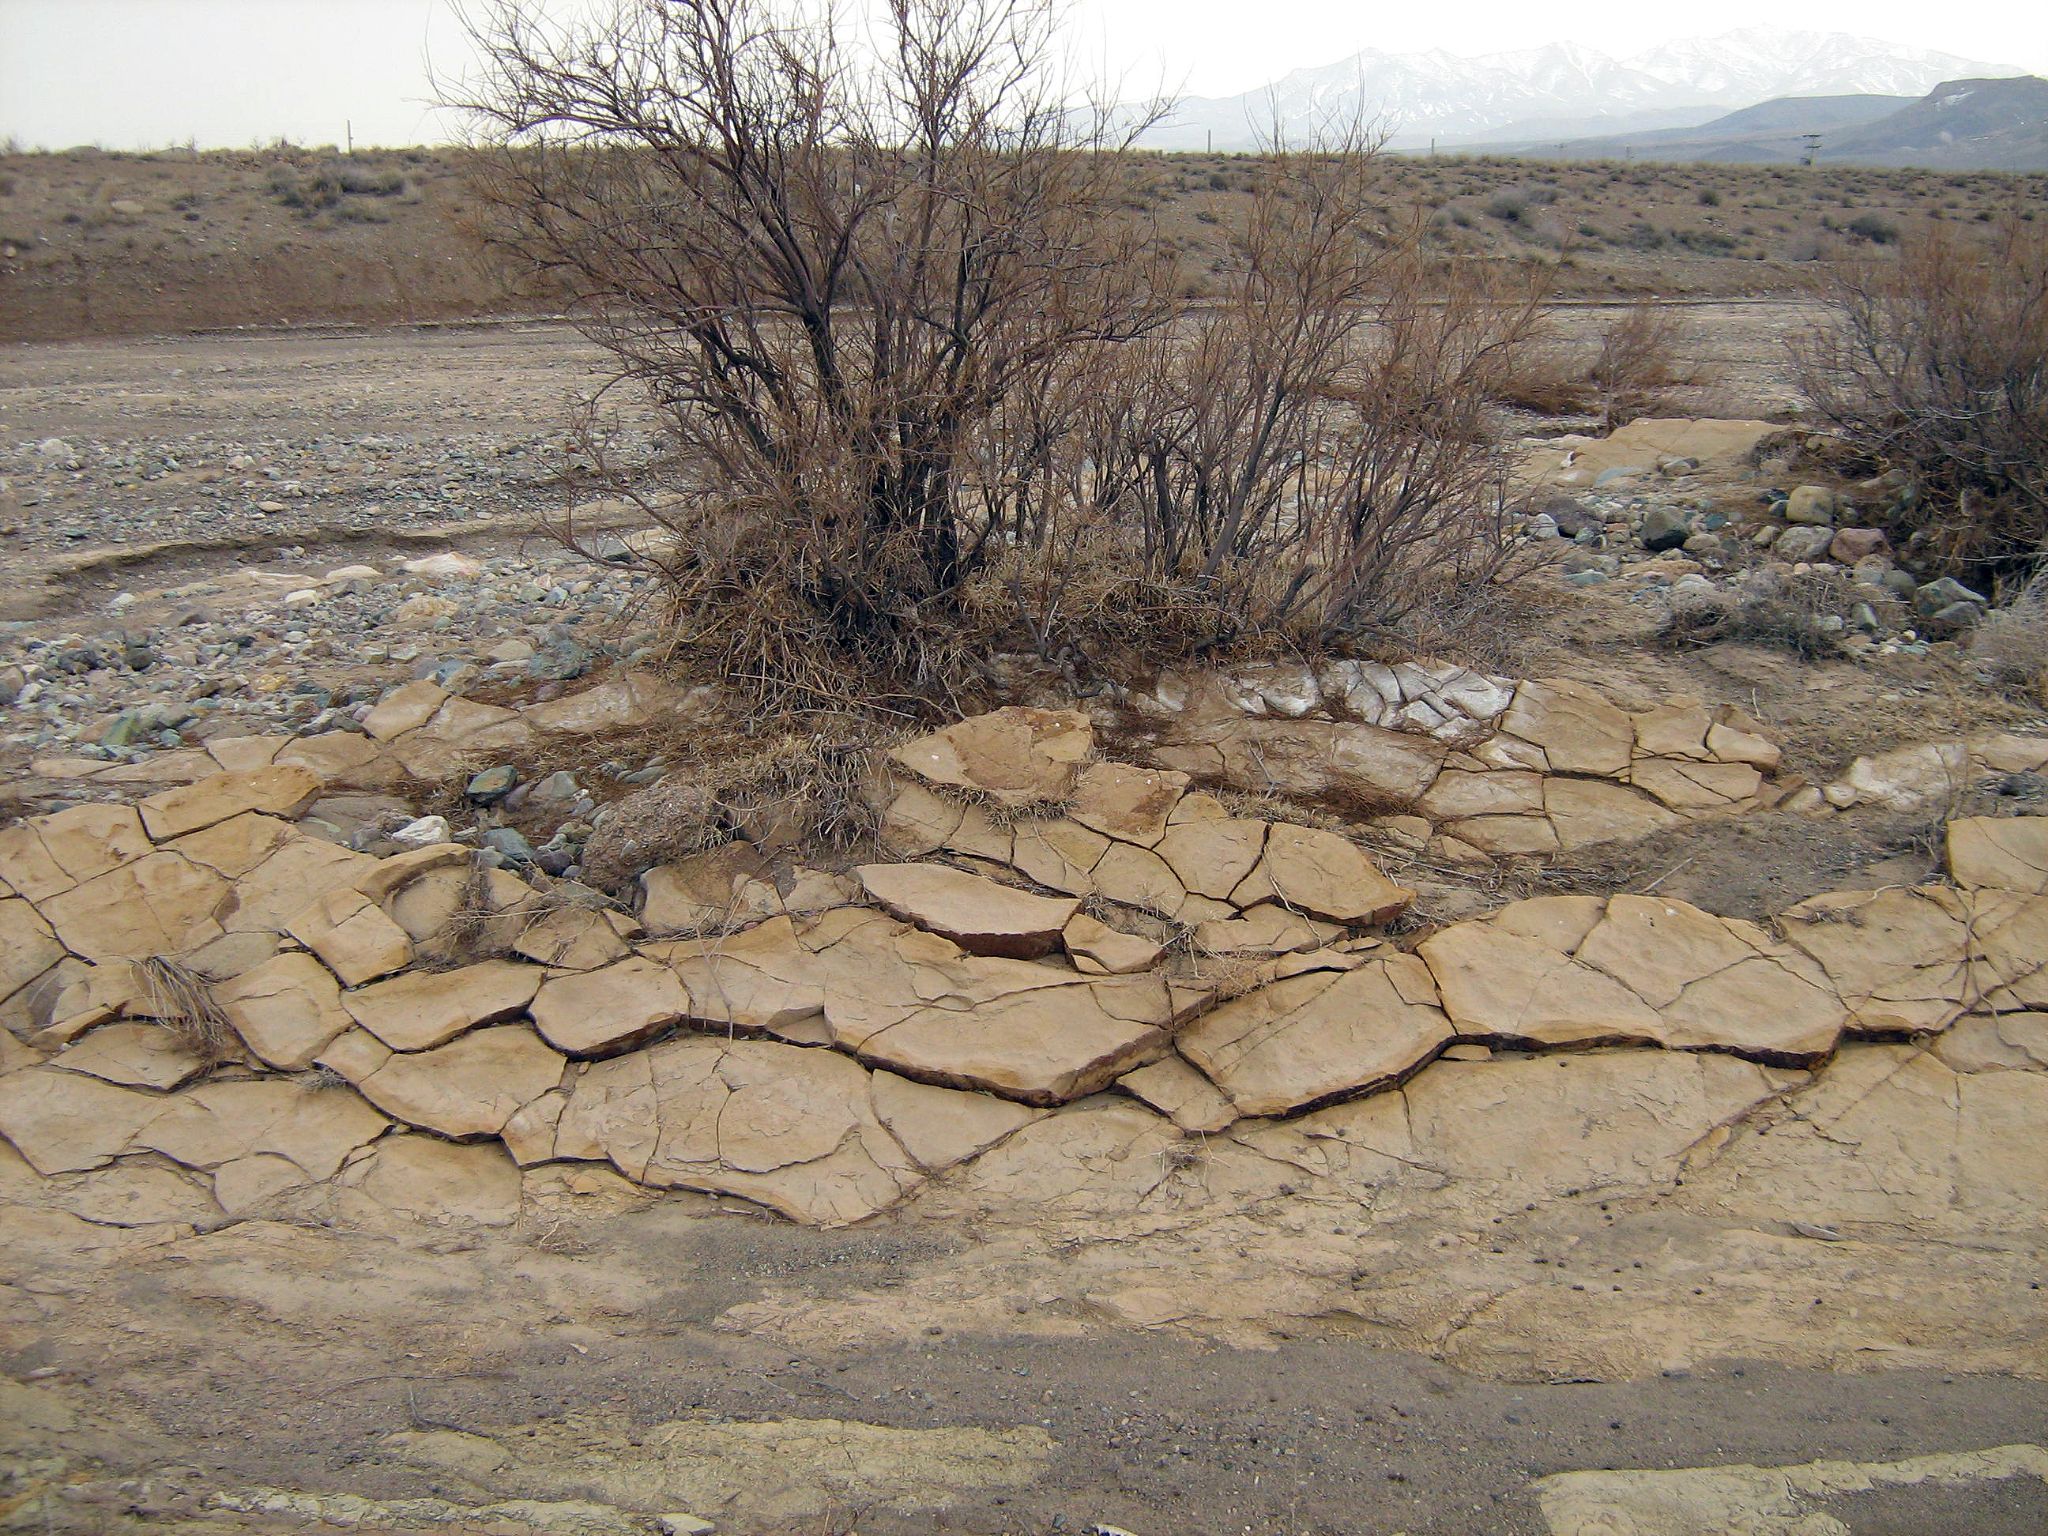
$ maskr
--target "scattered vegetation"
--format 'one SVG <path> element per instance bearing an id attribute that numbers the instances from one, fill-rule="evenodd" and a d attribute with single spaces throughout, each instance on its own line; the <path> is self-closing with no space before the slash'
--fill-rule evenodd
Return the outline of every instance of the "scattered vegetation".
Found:
<path id="1" fill-rule="evenodd" d="M 2015 218 L 2004 221 L 1990 245 L 1964 241 L 1943 225 L 1930 226 L 1901 241 L 1896 258 L 1844 262 L 1823 280 L 1829 319 L 1794 346 L 1799 380 L 1815 411 L 1835 427 L 1866 468 L 1900 468 L 1910 476 L 1910 494 L 1898 499 L 1889 530 L 1895 544 L 1919 548 L 1976 584 L 2025 579 L 2048 553 L 2048 234 Z"/>
<path id="2" fill-rule="evenodd" d="M 1047 13 L 1021 0 L 903 0 L 891 11 L 892 46 L 857 62 L 835 19 L 795 22 L 764 0 L 633 6 L 594 31 L 503 0 L 479 35 L 490 68 L 463 102 L 497 145 L 479 184 L 499 250 L 561 291 L 615 364 L 613 386 L 645 389 L 675 446 L 657 499 L 644 472 L 611 479 L 673 536 L 655 563 L 669 590 L 679 652 L 770 702 L 827 707 L 859 700 L 917 712 L 975 691 L 992 652 L 1031 650 L 1085 682 L 1112 672 L 1111 653 L 1140 649 L 1152 661 L 1251 646 L 1341 644 L 1485 588 L 1506 569 L 1505 463 L 1492 405 L 1540 317 L 1540 291 L 1520 270 L 1426 261 L 1419 227 L 1380 214 L 1381 159 L 1362 137 L 1252 163 L 1250 205 L 1201 303 L 1115 150 L 1142 126 L 1077 113 L 1051 79 Z M 585 421 L 583 453 L 607 476 L 606 417 L 595 406 Z"/>

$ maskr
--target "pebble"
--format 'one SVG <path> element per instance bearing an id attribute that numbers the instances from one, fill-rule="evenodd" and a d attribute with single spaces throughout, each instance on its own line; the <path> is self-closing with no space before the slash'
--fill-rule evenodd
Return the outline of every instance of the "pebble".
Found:
<path id="1" fill-rule="evenodd" d="M 449 823 L 441 815 L 429 815 L 412 820 L 389 834 L 390 840 L 403 848 L 416 849 L 452 842 L 453 838 Z"/>

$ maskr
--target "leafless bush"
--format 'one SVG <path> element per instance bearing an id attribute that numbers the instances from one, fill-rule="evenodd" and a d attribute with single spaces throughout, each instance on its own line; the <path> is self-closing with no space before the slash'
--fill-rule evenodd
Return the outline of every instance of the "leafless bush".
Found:
<path id="1" fill-rule="evenodd" d="M 942 689 L 955 666 L 962 592 L 1034 493 L 1044 441 L 996 427 L 1020 396 L 1051 395 L 1079 349 L 1122 341 L 1162 322 L 1143 229 L 1128 213 L 1108 114 L 1073 111 L 1049 74 L 1047 13 L 1014 0 L 894 0 L 873 57 L 849 45 L 846 19 L 828 11 L 803 19 L 767 0 L 631 0 L 594 24 L 550 23 L 525 0 L 496 0 L 477 29 L 489 66 L 463 100 L 501 144 L 484 185 L 504 249 L 571 290 L 581 319 L 617 362 L 616 382 L 644 385 L 677 448 L 665 506 L 628 487 L 678 539 L 662 563 L 686 646 L 713 655 L 730 675 L 822 697 Z"/>
<path id="2" fill-rule="evenodd" d="M 1757 571 L 1722 602 L 1676 606 L 1660 630 L 1661 639 L 1680 647 L 1696 647 L 1722 642 L 1739 642 L 1788 650 L 1808 659 L 1827 659 L 1844 653 L 1842 614 L 1854 600 L 1842 576 L 1824 573 L 1792 576 Z"/>
<path id="3" fill-rule="evenodd" d="M 1632 303 L 1620 317 L 1603 328 L 1594 347 L 1575 346 L 1551 334 L 1517 351 L 1516 366 L 1508 374 L 1501 394 L 1502 402 L 1546 414 L 1591 413 L 1600 416 L 1602 431 L 1610 432 L 1639 416 L 1668 412 L 1677 393 L 1709 382 L 1705 369 L 1691 356 L 1695 332 L 1681 314 L 1650 298 Z"/>
<path id="4" fill-rule="evenodd" d="M 1196 306 L 1119 154 L 1146 118 L 1077 107 L 1051 73 L 1050 12 L 1034 0 L 891 0 L 878 49 L 850 46 L 837 12 L 793 14 L 778 0 L 627 0 L 597 23 L 548 23 L 529 0 L 487 0 L 474 27 L 483 74 L 452 94 L 495 143 L 481 187 L 498 247 L 538 280 L 567 289 L 582 323 L 613 358 L 612 381 L 650 399 L 675 450 L 662 474 L 612 472 L 601 393 L 582 432 L 587 460 L 672 536 L 647 552 L 671 597 L 676 648 L 781 705 L 927 708 L 973 690 L 992 649 L 1026 649 L 1098 676 L 1114 650 L 1141 647 L 1154 661 L 1259 639 L 1305 645 L 1347 641 L 1488 583 L 1505 569 L 1504 460 L 1491 414 L 1499 383 L 1537 323 L 1536 296 L 1472 266 L 1430 270 L 1417 230 L 1387 230 L 1374 214 L 1374 147 L 1357 137 L 1264 161 L 1217 301 Z"/>
<path id="5" fill-rule="evenodd" d="M 1971 660 L 1988 683 L 2048 707 L 2048 572 L 2042 573 L 2004 607 L 1993 611 L 1972 631 L 1969 648 Z"/>
<path id="6" fill-rule="evenodd" d="M 1917 534 L 1931 556 L 1983 580 L 2026 572 L 2048 551 L 2048 229 L 2009 217 L 1986 245 L 1973 243 L 1939 225 L 1902 238 L 1895 259 L 1877 257 L 1838 266 L 1827 279 L 1828 322 L 1793 347 L 1801 385 L 1812 404 L 1872 466 L 1900 466 L 1912 476 L 1915 492 L 1893 517 L 1895 543 Z"/>
<path id="7" fill-rule="evenodd" d="M 1663 407 L 1675 391 L 1703 383 L 1700 365 L 1684 360 L 1692 338 L 1691 328 L 1677 311 L 1650 299 L 1636 302 L 1602 333 L 1599 352 L 1589 372 L 1589 381 L 1596 390 L 1604 429 L 1609 431 L 1643 414 L 1653 414 Z"/>
<path id="8" fill-rule="evenodd" d="M 1504 567 L 1507 463 L 1493 414 L 1497 386 L 1539 324 L 1539 293 L 1471 264 L 1436 270 L 1425 264 L 1420 228 L 1386 229 L 1371 213 L 1376 147 L 1354 136 L 1321 151 L 1270 155 L 1258 172 L 1253 206 L 1216 303 L 1122 350 L 1123 386 L 1103 393 L 1088 432 L 1088 479 L 1072 496 L 1096 526 L 1125 530 L 1150 590 L 1174 596 L 1193 621 L 1193 648 L 1227 645 L 1246 633 L 1281 636 L 1300 648 L 1330 644 L 1391 626 L 1418 606 L 1484 588 Z"/>

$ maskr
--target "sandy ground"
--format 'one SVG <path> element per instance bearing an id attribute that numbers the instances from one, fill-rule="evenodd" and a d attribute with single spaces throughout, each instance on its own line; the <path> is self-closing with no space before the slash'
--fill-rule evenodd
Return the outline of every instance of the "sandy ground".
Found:
<path id="1" fill-rule="evenodd" d="M 519 1495 L 691 1509 L 733 1532 L 1085 1532 L 1100 1522 L 1145 1536 L 1546 1532 L 1537 1479 L 1587 1469 L 1897 1460 L 2043 1439 L 2048 1383 L 1793 1345 L 1782 1316 L 1749 1343 L 1738 1313 L 1701 1324 L 1712 1357 L 1661 1371 L 1644 1363 L 1532 1370 L 1480 1352 L 1461 1370 L 1349 1310 L 1292 1312 L 1262 1330 L 1188 1329 L 1089 1304 L 1072 1265 L 1114 1266 L 1116 1244 L 1143 1242 L 1129 1220 L 1095 1238 L 1071 1218 L 1051 1234 L 911 1211 L 844 1232 L 815 1232 L 695 1195 L 644 1202 L 602 1184 L 496 1231 L 251 1222 L 174 1239 L 30 1212 L 0 1259 L 0 1529 L 321 1531 L 317 1511 L 236 1513 L 216 1497 L 260 1488 L 477 1504 Z M 58 434 L 140 446 L 190 436 L 395 435 L 428 446 L 494 432 L 542 432 L 592 356 L 565 328 L 521 327 L 16 347 L 0 353 L 0 441 L 20 445 Z M 53 546 L 37 507 L 16 512 L 0 592 L 9 618 L 101 624 L 110 593 L 265 561 L 390 548 L 407 523 L 368 511 L 383 493 L 338 471 L 333 494 L 214 546 L 172 523 L 140 538 L 158 490 L 143 482 L 64 506 L 92 535 Z M 1905 668 L 1801 668 L 1772 656 L 1728 651 L 1642 661 L 1644 689 L 1689 686 L 1763 712 L 1813 767 L 1978 707 Z M 1916 834 L 1787 827 L 1697 850 L 1662 888 L 1728 910 L 1765 908 L 1889 859 L 1927 860 Z M 2048 1529 L 2048 1481 L 1975 1476 L 1922 1477 L 1813 1504 L 1855 1536 L 1948 1529 L 2011 1536 Z M 1802 315 L 1787 305 L 1721 305 L 1695 311 L 1729 395 L 1760 412 L 1785 398 L 1778 342 Z M 523 485 L 419 510 L 417 528 L 487 549 L 519 545 L 537 490 Z M 1641 623 L 1617 606 L 1542 656 L 1611 678 L 1642 640 Z M 1573 1251 L 1603 1219 L 1584 1207 L 1514 1238 L 1513 1263 Z M 1256 1246 L 1177 1281 L 1230 1288 L 1258 1263 Z M 1644 1255 L 1684 1246 L 1685 1230 L 1647 1227 Z M 1642 851 L 1632 880 L 1689 850 Z M 955 1306 L 949 1277 L 973 1274 Z"/>

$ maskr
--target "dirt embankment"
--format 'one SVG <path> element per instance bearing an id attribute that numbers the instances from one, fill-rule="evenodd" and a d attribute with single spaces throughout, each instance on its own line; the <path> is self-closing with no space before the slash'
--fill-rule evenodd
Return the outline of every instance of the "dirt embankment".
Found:
<path id="1" fill-rule="evenodd" d="M 514 313 L 527 308 L 490 269 L 462 222 L 468 210 L 459 163 L 442 152 L 418 151 L 337 159 L 274 153 L 115 155 L 77 150 L 59 155 L 12 156 L 0 162 L 0 341 L 39 341 L 292 324 L 398 324 Z"/>
<path id="2" fill-rule="evenodd" d="M 43 341 L 286 324 L 391 324 L 536 313 L 552 306 L 515 292 L 479 253 L 462 151 L 423 149 L 356 154 L 290 149 L 116 155 L 88 149 L 0 157 L 0 341 Z M 1542 265 L 1559 297 L 1589 299 L 1635 296 L 1721 298 L 1801 292 L 1817 260 L 1885 251 L 1918 223 L 1948 219 L 1975 230 L 1998 209 L 2048 200 L 2048 176 L 1868 170 L 1548 163 L 1509 159 L 1387 159 L 1382 207 L 1397 222 L 1419 213 L 1436 253 Z M 1241 155 L 1133 155 L 1127 204 L 1183 262 L 1185 286 L 1199 294 L 1227 262 L 1230 236 L 1250 207 L 1254 165 Z"/>

